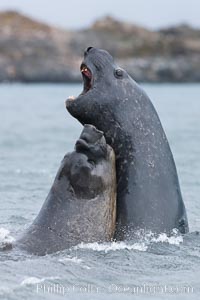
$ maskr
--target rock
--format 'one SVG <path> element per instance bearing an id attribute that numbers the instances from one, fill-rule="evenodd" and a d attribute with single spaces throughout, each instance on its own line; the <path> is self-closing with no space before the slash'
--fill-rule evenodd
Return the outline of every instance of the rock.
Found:
<path id="1" fill-rule="evenodd" d="M 128 71 L 137 81 L 162 82 L 200 82 L 200 30 L 184 25 L 163 29 L 159 31 L 152 31 L 142 27 L 133 24 L 125 23 L 108 16 L 95 22 L 91 27 L 83 30 L 73 31 L 62 30 L 33 20 L 14 11 L 0 13 L 0 82 L 9 81 L 32 82 L 78 82 L 82 79 L 79 70 L 84 49 L 91 45 L 97 47 L 107 49 L 118 60 L 120 65 L 128 70 Z"/>
<path id="2" fill-rule="evenodd" d="M 168 82 L 200 82 L 200 60 L 198 55 L 196 56 L 188 57 L 179 55 L 175 57 L 154 57 L 140 58 L 136 59 L 132 58 L 124 60 L 119 60 L 119 64 L 123 66 L 136 81 L 141 82 L 163 82 L 161 83 Z"/>

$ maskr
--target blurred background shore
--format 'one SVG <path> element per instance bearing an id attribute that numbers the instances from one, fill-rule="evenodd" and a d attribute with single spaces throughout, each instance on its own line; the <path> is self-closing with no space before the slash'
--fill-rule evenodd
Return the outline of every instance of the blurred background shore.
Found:
<path id="1" fill-rule="evenodd" d="M 181 24 L 174 26 L 170 26 L 155 30 L 146 28 L 130 22 L 125 22 L 108 15 L 96 20 L 91 26 L 79 29 L 68 30 L 37 21 L 25 15 L 13 10 L 0 12 L 0 82 L 52 82 L 56 83 L 65 82 L 81 82 L 81 77 L 79 69 L 85 47 L 92 46 L 108 50 L 115 58 L 117 62 L 121 67 L 125 68 L 134 79 L 141 82 L 200 82 L 200 29 L 186 24 Z"/>

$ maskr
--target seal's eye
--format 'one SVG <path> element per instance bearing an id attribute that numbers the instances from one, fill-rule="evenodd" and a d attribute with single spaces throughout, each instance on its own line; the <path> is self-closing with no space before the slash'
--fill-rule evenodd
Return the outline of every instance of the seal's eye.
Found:
<path id="1" fill-rule="evenodd" d="M 121 69 L 116 69 L 114 72 L 115 77 L 118 78 L 122 78 L 123 76 L 123 70 Z"/>

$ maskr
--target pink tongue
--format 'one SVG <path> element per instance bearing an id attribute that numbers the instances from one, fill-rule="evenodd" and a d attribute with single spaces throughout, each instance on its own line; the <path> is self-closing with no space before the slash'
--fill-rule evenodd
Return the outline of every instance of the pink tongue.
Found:
<path id="1" fill-rule="evenodd" d="M 87 71 L 82 72 L 86 75 L 84 76 L 87 76 L 90 80 L 91 78 L 91 73 L 88 69 Z"/>

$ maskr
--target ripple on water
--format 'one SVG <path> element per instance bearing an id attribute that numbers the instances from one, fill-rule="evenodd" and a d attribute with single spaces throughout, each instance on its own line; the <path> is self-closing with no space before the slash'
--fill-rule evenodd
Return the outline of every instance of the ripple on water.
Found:
<path id="1" fill-rule="evenodd" d="M 37 257 L 19 252 L 15 249 L 12 251 L 0 252 L 0 298 L 4 299 L 15 300 L 27 299 L 32 300 L 38 299 L 36 292 L 36 285 L 57 283 L 67 286 L 92 284 L 104 288 L 104 294 L 67 293 L 64 298 L 76 300 L 83 299 L 125 299 L 125 293 L 114 290 L 112 294 L 108 288 L 113 285 L 127 286 L 156 285 L 192 285 L 195 290 L 195 300 L 199 298 L 200 258 L 200 236 L 190 233 L 183 237 L 176 235 L 168 237 L 164 234 L 156 236 L 151 235 L 141 236 L 135 241 L 129 242 L 80 244 L 75 248 L 43 257 Z M 0 243 L 13 240 L 14 233 L 23 232 L 25 226 L 29 225 L 37 214 L 48 193 L 60 163 L 65 153 L 73 150 L 74 144 L 81 131 L 81 125 L 66 112 L 64 104 L 67 95 L 81 93 L 82 85 L 1 85 L 0 109 L 1 113 L 0 140 L 0 173 Z M 178 170 L 181 187 L 188 213 L 188 217 L 191 231 L 200 230 L 200 224 L 199 220 L 200 210 L 199 198 L 200 192 L 200 162 L 199 157 L 200 141 L 199 137 L 200 119 L 200 104 L 199 99 L 200 85 L 186 85 L 146 85 L 145 89 L 153 100 L 169 140 Z M 60 295 L 39 294 L 42 299 L 61 299 Z M 191 300 L 193 295 L 185 295 L 181 293 L 175 296 L 176 300 L 182 300 L 186 297 Z M 156 299 L 169 299 L 169 295 L 157 295 Z M 147 295 L 139 295 L 138 299 L 142 300 L 147 299 Z M 134 296 L 127 292 L 126 296 L 132 300 Z"/>

